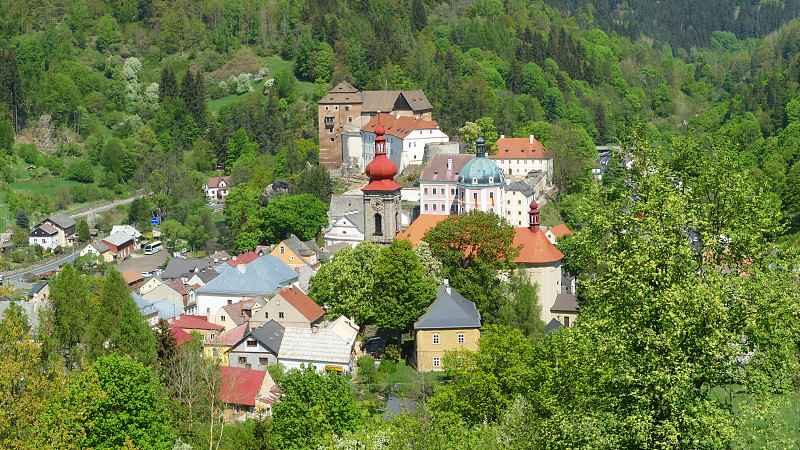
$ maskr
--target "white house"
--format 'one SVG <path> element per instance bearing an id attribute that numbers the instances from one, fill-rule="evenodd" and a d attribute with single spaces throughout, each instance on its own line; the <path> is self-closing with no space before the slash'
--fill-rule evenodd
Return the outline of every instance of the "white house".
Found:
<path id="1" fill-rule="evenodd" d="M 228 195 L 230 178 L 229 176 L 225 176 L 221 177 L 211 177 L 206 184 L 202 186 L 208 200 L 213 203 L 224 203 L 226 195 Z"/>
<path id="2" fill-rule="evenodd" d="M 509 178 L 520 179 L 525 178 L 529 172 L 539 170 L 546 174 L 548 184 L 552 184 L 553 174 L 553 155 L 532 135 L 527 138 L 508 138 L 502 137 L 496 141 L 497 152 L 490 157 Z"/>
<path id="3" fill-rule="evenodd" d="M 99 240 L 89 244 L 85 247 L 79 252 L 79 256 L 84 256 L 88 254 L 102 257 L 105 262 L 109 262 L 113 261 L 113 256 L 110 251 L 109 246 Z"/>
<path id="4" fill-rule="evenodd" d="M 374 158 L 375 152 L 374 143 L 376 135 L 374 131 L 379 123 L 384 126 L 388 158 L 397 165 L 399 174 L 407 165 L 423 164 L 425 145 L 429 143 L 438 143 L 449 142 L 449 138 L 440 128 L 436 121 L 422 119 L 418 116 L 411 116 L 380 114 L 371 119 L 366 125 L 361 128 L 362 155 L 357 164 L 363 170 Z"/>
<path id="5" fill-rule="evenodd" d="M 363 213 L 359 211 L 344 216 L 335 221 L 328 231 L 324 235 L 326 246 L 344 242 L 354 246 L 365 240 L 364 230 L 364 222 Z"/>
<path id="6" fill-rule="evenodd" d="M 123 232 L 129 235 L 134 237 L 134 243 L 137 244 L 142 235 L 136 228 L 130 225 L 116 225 L 112 227 L 110 234 L 114 234 L 118 232 Z"/>
<path id="7" fill-rule="evenodd" d="M 278 362 L 284 365 L 287 370 L 299 368 L 304 364 L 310 364 L 318 371 L 332 370 L 347 373 L 351 372 L 353 368 L 354 350 L 359 326 L 343 316 L 340 317 L 324 328 L 312 327 L 285 327 L 278 355 Z"/>
<path id="8" fill-rule="evenodd" d="M 34 228 L 29 235 L 29 245 L 35 245 L 40 246 L 46 249 L 53 249 L 59 246 L 59 229 L 48 223 L 42 223 Z"/>

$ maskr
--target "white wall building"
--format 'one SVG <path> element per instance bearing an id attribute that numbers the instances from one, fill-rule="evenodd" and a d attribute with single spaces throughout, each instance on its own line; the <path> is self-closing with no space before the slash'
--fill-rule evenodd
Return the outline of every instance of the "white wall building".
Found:
<path id="1" fill-rule="evenodd" d="M 548 184 L 552 184 L 553 170 L 553 155 L 531 134 L 528 138 L 508 138 L 502 137 L 496 141 L 497 153 L 490 157 L 510 179 L 523 179 L 532 171 L 540 170 L 546 174 Z"/>
<path id="2" fill-rule="evenodd" d="M 363 170 L 374 158 L 375 153 L 374 142 L 376 137 L 374 130 L 379 122 L 385 129 L 386 146 L 389 159 L 397 165 L 399 174 L 407 165 L 422 164 L 425 153 L 425 145 L 429 143 L 438 143 L 449 142 L 449 138 L 439 127 L 436 121 L 422 119 L 417 116 L 410 116 L 379 114 L 361 128 L 362 155 L 357 165 Z"/>

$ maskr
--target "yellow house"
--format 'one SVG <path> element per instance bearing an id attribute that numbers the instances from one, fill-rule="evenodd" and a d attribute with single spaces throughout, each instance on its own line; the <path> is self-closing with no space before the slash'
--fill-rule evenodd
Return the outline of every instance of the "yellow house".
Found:
<path id="1" fill-rule="evenodd" d="M 229 366 L 228 350 L 235 344 L 239 342 L 248 331 L 248 322 L 244 323 L 209 340 L 203 341 L 203 353 L 206 358 L 218 360 L 220 367 L 224 367 Z"/>
<path id="2" fill-rule="evenodd" d="M 474 303 L 468 300 L 445 283 L 439 286 L 437 298 L 415 324 L 416 367 L 418 371 L 444 370 L 443 358 L 446 351 L 457 350 L 466 350 L 477 351 L 481 324 L 481 316 Z"/>
<path id="3" fill-rule="evenodd" d="M 286 239 L 275 246 L 271 253 L 280 259 L 296 271 L 305 266 L 309 266 L 316 270 L 320 267 L 321 263 L 317 253 L 319 249 L 313 241 L 313 240 L 302 242 L 294 235 Z"/>
<path id="4" fill-rule="evenodd" d="M 154 274 L 144 280 L 143 284 L 139 287 L 139 291 L 140 295 L 144 295 L 161 285 L 164 284 L 160 277 L 156 274 Z"/>

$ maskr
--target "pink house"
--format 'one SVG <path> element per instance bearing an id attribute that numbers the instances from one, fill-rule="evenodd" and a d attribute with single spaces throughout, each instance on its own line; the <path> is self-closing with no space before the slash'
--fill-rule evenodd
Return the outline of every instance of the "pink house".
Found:
<path id="1" fill-rule="evenodd" d="M 419 179 L 420 185 L 420 214 L 452 215 L 458 214 L 460 204 L 458 188 L 459 174 L 467 163 L 476 157 L 472 154 L 437 154 L 422 172 Z"/>

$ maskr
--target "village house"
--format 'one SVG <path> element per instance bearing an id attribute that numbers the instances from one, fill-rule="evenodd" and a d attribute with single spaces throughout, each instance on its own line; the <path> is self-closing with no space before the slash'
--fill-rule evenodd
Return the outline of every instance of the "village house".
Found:
<path id="1" fill-rule="evenodd" d="M 523 226 L 528 220 L 527 216 L 528 206 L 534 199 L 534 189 L 529 185 L 522 181 L 516 181 L 506 186 L 506 218 L 510 224 L 517 226 Z"/>
<path id="2" fill-rule="evenodd" d="M 149 290 L 145 293 L 140 292 L 141 296 L 148 301 L 154 301 L 162 299 L 166 299 L 173 303 L 178 308 L 188 314 L 193 312 L 189 307 L 189 295 L 182 292 L 175 289 L 173 286 L 181 287 L 180 283 L 162 283 Z"/>
<path id="3" fill-rule="evenodd" d="M 415 350 L 416 368 L 420 371 L 440 371 L 444 369 L 443 359 L 445 352 L 455 350 L 464 350 L 477 351 L 481 325 L 481 316 L 474 303 L 468 300 L 455 290 L 445 281 L 438 289 L 436 298 L 426 311 L 414 325 L 415 335 Z"/>
<path id="4" fill-rule="evenodd" d="M 238 326 L 222 333 L 210 340 L 203 342 L 203 351 L 204 357 L 218 360 L 220 366 L 229 366 L 229 357 L 228 352 L 232 346 L 240 341 L 249 330 L 249 324 L 245 322 Z"/>
<path id="5" fill-rule="evenodd" d="M 229 192 L 229 186 L 230 176 L 224 176 L 222 177 L 212 177 L 202 186 L 207 200 L 211 203 L 223 203 Z"/>
<path id="6" fill-rule="evenodd" d="M 224 305 L 217 313 L 210 318 L 210 321 L 223 326 L 226 331 L 234 328 L 244 323 L 249 322 L 253 314 L 261 308 L 261 304 L 254 299 L 250 299 L 233 303 L 228 305 Z"/>
<path id="7" fill-rule="evenodd" d="M 164 284 L 159 275 L 157 274 L 153 274 L 144 279 L 141 285 L 138 289 L 140 295 L 144 295 L 147 294 L 160 285 Z"/>
<path id="8" fill-rule="evenodd" d="M 126 259 L 133 253 L 134 245 L 134 238 L 126 233 L 122 232 L 119 232 L 112 234 L 102 240 L 109 248 L 110 253 L 112 254 L 114 259 L 121 261 Z"/>
<path id="9" fill-rule="evenodd" d="M 39 224 L 37 226 L 49 225 L 57 231 L 57 245 L 55 246 L 66 247 L 72 245 L 76 239 L 75 231 L 76 223 L 72 218 L 62 213 L 57 213 L 50 216 Z"/>
<path id="10" fill-rule="evenodd" d="M 125 280 L 129 287 L 132 292 L 138 290 L 143 284 L 145 280 L 143 275 L 141 273 L 134 270 L 128 270 L 121 273 L 122 276 Z"/>
<path id="11" fill-rule="evenodd" d="M 313 366 L 318 372 L 329 370 L 350 373 L 353 369 L 355 349 L 358 326 L 349 319 L 342 316 L 325 327 L 314 326 L 310 327 L 287 327 L 283 334 L 283 338 L 278 356 L 278 362 L 284 365 L 287 370 L 298 368 L 305 364 Z"/>
<path id="12" fill-rule="evenodd" d="M 379 114 L 360 129 L 362 145 L 357 154 L 345 154 L 345 161 L 364 169 L 368 163 L 374 159 L 375 151 L 374 140 L 376 136 L 375 129 L 380 122 L 385 131 L 388 158 L 397 165 L 398 171 L 402 171 L 406 166 L 414 164 L 423 164 L 425 144 L 434 143 L 444 143 L 449 142 L 449 137 L 441 129 L 436 121 L 422 119 L 418 116 L 409 116 L 389 114 Z M 353 151 L 353 148 L 346 148 L 345 151 Z"/>
<path id="13" fill-rule="evenodd" d="M 46 282 L 34 284 L 30 291 L 28 295 L 29 301 L 36 302 L 46 301 L 49 295 L 50 289 L 49 282 L 45 281 Z"/>
<path id="14" fill-rule="evenodd" d="M 275 245 L 273 249 L 270 253 L 280 259 L 294 270 L 299 272 L 301 267 L 308 266 L 315 270 L 319 268 L 321 264 L 318 254 L 320 250 L 318 246 L 311 240 L 304 242 L 294 235 Z"/>
<path id="15" fill-rule="evenodd" d="M 46 249 L 54 249 L 59 246 L 59 230 L 55 227 L 48 223 L 44 223 L 36 226 L 29 234 L 29 245 L 33 245 L 42 247 Z"/>
<path id="16" fill-rule="evenodd" d="M 228 420 L 235 418 L 260 416 L 268 414 L 268 405 L 259 401 L 259 398 L 267 396 L 276 385 L 268 372 L 234 367 L 220 367 L 220 384 L 219 400 L 225 403 L 224 417 Z"/>
<path id="17" fill-rule="evenodd" d="M 160 319 L 168 321 L 178 317 L 183 314 L 183 309 L 176 307 L 169 299 L 161 299 L 153 301 L 149 301 L 138 295 L 134 294 L 133 296 L 138 308 L 140 312 L 145 318 L 151 327 L 155 327 Z"/>
<path id="18" fill-rule="evenodd" d="M 142 235 L 136 228 L 130 225 L 113 225 L 110 234 L 114 234 L 119 232 L 123 232 L 133 237 L 134 239 L 134 245 L 137 245 Z"/>
<path id="19" fill-rule="evenodd" d="M 90 243 L 79 252 L 79 256 L 84 256 L 90 254 L 101 257 L 104 262 L 108 263 L 114 260 L 114 255 L 110 251 L 109 246 L 102 241 L 98 239 L 97 241 Z"/>
<path id="20" fill-rule="evenodd" d="M 285 327 L 273 320 L 255 328 L 251 327 L 249 329 L 240 340 L 231 346 L 227 353 L 230 366 L 252 369 L 265 370 L 268 365 L 278 363 L 278 356 L 282 343 L 285 332 Z"/>
<path id="21" fill-rule="evenodd" d="M 202 341 L 207 341 L 212 339 L 224 331 L 224 327 L 207 321 L 205 317 L 201 316 L 184 314 L 170 321 L 170 328 L 178 328 L 190 334 L 194 332 L 198 333 L 202 338 Z"/>
<path id="22" fill-rule="evenodd" d="M 280 290 L 273 298 L 265 299 L 263 305 L 253 315 L 250 319 L 251 327 L 257 327 L 270 321 L 274 320 L 286 327 L 310 327 L 321 323 L 326 312 L 309 297 L 299 287 L 291 286 Z"/>
<path id="23" fill-rule="evenodd" d="M 552 307 L 550 308 L 551 318 L 556 320 L 564 326 L 562 327 L 568 327 L 572 325 L 579 314 L 579 307 L 576 295 L 562 290 L 563 291 L 556 296 L 556 299 Z"/>
<path id="24" fill-rule="evenodd" d="M 523 179 L 532 171 L 543 171 L 546 175 L 548 184 L 552 184 L 553 176 L 553 156 L 532 134 L 528 138 L 507 138 L 503 136 L 496 141 L 497 152 L 489 157 L 501 168 L 505 174 L 514 179 Z"/>

